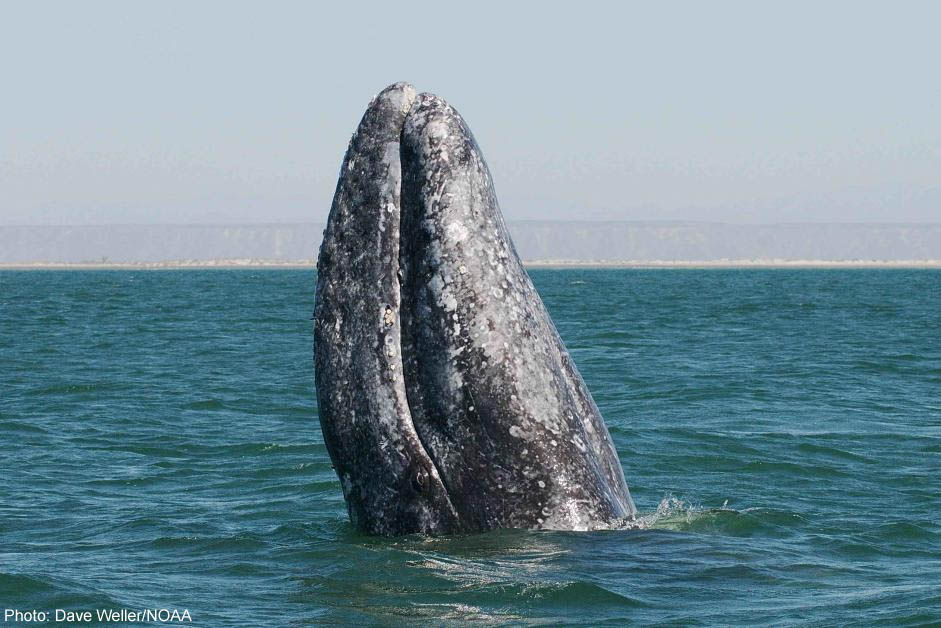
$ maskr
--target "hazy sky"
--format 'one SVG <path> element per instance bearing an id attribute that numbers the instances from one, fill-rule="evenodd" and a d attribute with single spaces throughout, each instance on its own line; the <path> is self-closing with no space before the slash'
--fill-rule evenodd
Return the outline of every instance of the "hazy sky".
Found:
<path id="1" fill-rule="evenodd" d="M 659 3 L 376 2 L 38 2 L 23 0 L 0 5 L 0 224 L 206 223 L 324 221 L 349 137 L 371 97 L 388 84 L 401 79 L 446 98 L 463 114 L 487 158 L 507 218 L 749 221 L 941 221 L 941 2 L 719 2 Z"/>

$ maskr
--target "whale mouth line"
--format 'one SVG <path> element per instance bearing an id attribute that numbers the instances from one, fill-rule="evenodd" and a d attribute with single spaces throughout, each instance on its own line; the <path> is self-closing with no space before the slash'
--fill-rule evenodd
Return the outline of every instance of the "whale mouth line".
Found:
<path id="1" fill-rule="evenodd" d="M 415 421 L 413 409 L 415 402 L 414 393 L 409 385 L 405 367 L 407 358 L 419 363 L 422 355 L 403 341 L 403 314 L 404 310 L 401 261 L 404 255 L 409 256 L 412 252 L 404 240 L 400 228 L 396 252 L 398 260 L 395 285 L 397 291 L 399 306 L 394 314 L 397 319 L 396 329 L 398 336 L 398 356 L 397 365 L 402 377 L 402 383 L 405 394 L 404 404 L 406 411 L 402 417 L 416 438 L 416 449 L 413 453 L 419 456 L 428 469 L 440 483 L 448 507 L 458 522 L 462 519 L 451 497 L 451 490 L 447 476 L 443 471 L 423 433 Z M 400 226 L 403 210 L 401 201 L 389 213 L 395 213 Z M 430 486 L 426 483 L 420 486 L 422 491 L 429 490 Z M 399 194 L 401 200 L 401 183 L 400 181 Z M 402 158 L 400 148 L 400 164 Z"/>
<path id="2" fill-rule="evenodd" d="M 414 240 L 407 240 L 401 227 L 404 210 L 403 187 L 403 174 L 407 161 L 402 149 L 405 126 L 404 121 L 398 135 L 398 150 L 400 174 L 398 184 L 398 194 L 399 202 L 389 206 L 386 211 L 394 215 L 398 224 L 398 234 L 394 262 L 390 261 L 390 266 L 394 263 L 396 267 L 394 275 L 398 300 L 398 309 L 395 313 L 397 320 L 396 329 L 398 333 L 398 366 L 401 373 L 407 411 L 404 415 L 412 432 L 416 437 L 416 452 L 423 460 L 440 483 L 444 498 L 458 525 L 463 519 L 451 498 L 452 490 L 448 477 L 434 454 L 434 451 L 416 422 L 413 407 L 416 403 L 413 387 L 409 386 L 405 365 L 408 358 L 418 364 L 421 360 L 421 353 L 415 350 L 411 343 L 405 344 L 403 336 L 404 329 L 403 318 L 405 303 L 403 296 L 403 283 L 405 276 L 402 265 L 402 259 L 410 259 L 414 252 Z M 418 100 L 431 94 L 422 93 L 417 95 L 404 110 L 406 119 Z M 427 491 L 430 486 L 426 484 L 421 487 Z"/>

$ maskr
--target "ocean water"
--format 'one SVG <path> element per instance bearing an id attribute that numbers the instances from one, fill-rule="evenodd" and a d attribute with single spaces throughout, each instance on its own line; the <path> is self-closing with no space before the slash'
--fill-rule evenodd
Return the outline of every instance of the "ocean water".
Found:
<path id="1" fill-rule="evenodd" d="M 406 624 L 678 624 L 939 625 L 941 614 L 941 272 L 930 270 L 531 270 L 531 274 L 610 427 L 643 523 L 642 529 L 583 533 L 504 531 L 457 537 L 373 538 L 352 529 L 321 437 L 312 380 L 313 271 L 280 270 L 0 272 L 0 609 L 53 610 L 186 609 L 195 625 Z"/>

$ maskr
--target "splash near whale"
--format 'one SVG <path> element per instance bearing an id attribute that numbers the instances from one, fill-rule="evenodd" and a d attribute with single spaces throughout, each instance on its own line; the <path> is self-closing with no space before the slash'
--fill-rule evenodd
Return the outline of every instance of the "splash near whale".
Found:
<path id="1" fill-rule="evenodd" d="M 319 257 L 314 322 L 316 383 L 321 427 L 354 525 L 372 534 L 393 535 L 413 533 L 445 534 L 508 528 L 581 530 L 605 527 L 634 517 L 636 511 L 608 430 L 513 246 L 502 217 L 488 169 L 474 137 L 457 111 L 437 96 L 417 93 L 411 85 L 397 82 L 371 101 L 345 155 Z"/>

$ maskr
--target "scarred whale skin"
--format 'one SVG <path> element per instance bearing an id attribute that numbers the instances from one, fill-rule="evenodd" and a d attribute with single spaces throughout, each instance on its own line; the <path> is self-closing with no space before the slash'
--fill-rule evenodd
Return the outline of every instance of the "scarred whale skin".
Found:
<path id="1" fill-rule="evenodd" d="M 400 337 L 400 291 L 398 278 L 400 181 L 399 142 L 401 128 L 416 94 L 408 84 L 395 84 L 382 91 L 369 105 L 346 153 L 318 260 L 318 277 L 315 307 L 315 374 L 320 420 L 325 442 L 341 484 L 352 523 L 368 532 L 387 535 L 457 531 L 459 522 L 433 464 L 420 443 L 411 419 L 402 373 Z"/>
<path id="2" fill-rule="evenodd" d="M 631 518 L 635 511 L 612 440 L 596 407 L 516 253 L 503 222 L 489 172 L 473 136 L 458 113 L 441 99 L 399 82 L 383 91 L 370 104 L 346 154 L 318 263 L 318 289 L 315 310 L 316 379 L 320 417 L 326 444 L 341 482 L 352 523 L 367 531 L 380 534 L 471 532 L 498 528 L 593 529 Z"/>

